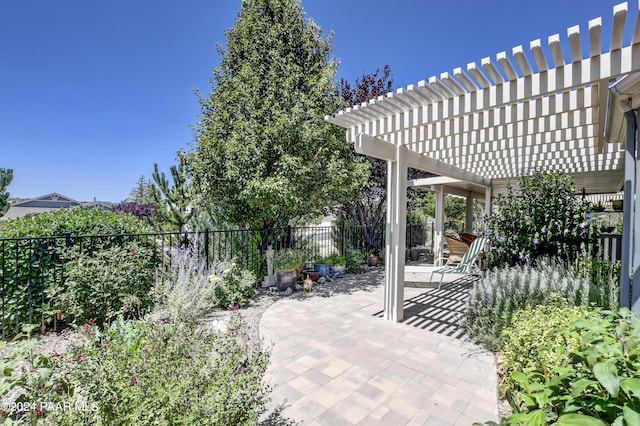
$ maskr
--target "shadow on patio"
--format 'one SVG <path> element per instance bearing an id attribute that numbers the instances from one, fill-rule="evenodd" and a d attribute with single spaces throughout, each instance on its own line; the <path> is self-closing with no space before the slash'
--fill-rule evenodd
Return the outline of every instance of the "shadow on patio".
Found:
<path id="1" fill-rule="evenodd" d="M 441 334 L 458 339 L 464 338 L 465 334 L 462 324 L 470 290 L 478 277 L 472 276 L 463 276 L 449 282 L 443 283 L 440 289 L 427 287 L 432 283 L 406 283 L 405 293 L 404 310 L 404 319 L 402 323 Z M 377 317 L 383 318 L 383 310 L 375 313 Z M 415 296 L 415 288 L 425 289 Z"/>

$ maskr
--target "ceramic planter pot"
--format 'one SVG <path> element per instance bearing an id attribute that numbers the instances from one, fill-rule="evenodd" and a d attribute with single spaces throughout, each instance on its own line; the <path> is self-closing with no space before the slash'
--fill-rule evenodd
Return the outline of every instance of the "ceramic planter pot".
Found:
<path id="1" fill-rule="evenodd" d="M 277 271 L 275 275 L 276 275 L 276 282 L 278 290 L 283 291 L 290 287 L 294 288 L 297 281 L 297 275 L 295 269 L 290 270 L 282 271 Z"/>
<path id="2" fill-rule="evenodd" d="M 420 251 L 417 249 L 410 249 L 409 252 L 409 256 L 411 261 L 418 261 L 420 258 Z"/>
<path id="3" fill-rule="evenodd" d="M 379 257 L 377 256 L 369 256 L 368 259 L 368 266 L 377 266 L 379 262 Z"/>
<path id="4" fill-rule="evenodd" d="M 320 277 L 320 272 L 315 270 L 304 270 L 303 273 L 304 275 L 313 281 L 318 281 Z"/>
<path id="5" fill-rule="evenodd" d="M 314 264 L 314 270 L 319 272 L 321 277 L 326 277 L 328 276 L 330 272 L 330 268 L 328 264 Z"/>

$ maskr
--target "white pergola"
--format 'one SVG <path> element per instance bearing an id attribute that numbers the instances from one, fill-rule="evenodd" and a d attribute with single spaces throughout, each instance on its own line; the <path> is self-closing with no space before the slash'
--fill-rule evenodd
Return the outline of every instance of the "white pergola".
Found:
<path id="1" fill-rule="evenodd" d="M 621 304 L 640 312 L 640 238 L 633 231 L 640 228 L 640 208 L 633 210 L 640 192 L 636 179 L 640 174 L 640 156 L 636 154 L 640 99 L 640 20 L 635 16 L 630 44 L 622 45 L 628 9 L 627 2 L 614 6 L 610 46 L 602 46 L 602 21 L 599 17 L 588 22 L 588 50 L 581 50 L 581 31 L 579 26 L 568 28 L 563 52 L 560 34 L 549 36 L 544 50 L 540 39 L 532 41 L 527 50 L 522 46 L 513 47 L 511 53 L 499 52 L 495 59 L 483 58 L 479 65 L 473 62 L 462 68 L 447 72 L 326 117 L 328 121 L 346 129 L 346 140 L 354 144 L 356 152 L 387 161 L 388 173 L 385 292 L 384 317 L 397 323 L 403 319 L 405 237 L 406 223 L 406 191 L 408 185 L 431 185 L 436 192 L 436 256 L 441 249 L 444 192 L 485 199 L 489 211 L 491 197 L 505 191 L 509 181 L 515 182 L 524 170 L 536 168 L 558 171 L 573 176 L 574 186 L 588 194 L 624 192 L 624 221 L 622 263 Z M 441 176 L 416 182 L 407 182 L 407 167 L 428 171 Z M 629 298 L 630 282 L 633 282 L 633 297 Z"/>

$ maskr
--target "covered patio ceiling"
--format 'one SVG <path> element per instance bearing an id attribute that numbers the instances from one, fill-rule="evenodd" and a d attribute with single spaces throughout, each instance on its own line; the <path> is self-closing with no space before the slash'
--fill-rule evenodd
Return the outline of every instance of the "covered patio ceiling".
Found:
<path id="1" fill-rule="evenodd" d="M 587 31 L 581 31 L 580 25 L 569 28 L 562 43 L 560 34 L 549 36 L 545 47 L 540 39 L 532 41 L 527 48 L 520 46 L 498 53 L 494 59 L 487 57 L 476 63 L 435 76 L 326 117 L 328 121 L 346 129 L 347 141 L 356 143 L 356 136 L 361 133 L 394 145 L 404 145 L 410 151 L 450 165 L 491 181 L 492 194 L 504 192 L 508 181 L 515 182 L 522 172 L 537 167 L 573 175 L 576 189 L 588 193 L 614 193 L 621 190 L 624 178 L 624 150 L 625 132 L 624 115 L 615 98 L 621 96 L 609 87 L 621 77 L 640 71 L 640 28 L 637 17 L 631 29 L 632 37 L 629 45 L 623 46 L 623 36 L 627 22 L 628 4 L 614 6 L 610 46 L 602 46 L 602 18 L 589 21 Z"/>

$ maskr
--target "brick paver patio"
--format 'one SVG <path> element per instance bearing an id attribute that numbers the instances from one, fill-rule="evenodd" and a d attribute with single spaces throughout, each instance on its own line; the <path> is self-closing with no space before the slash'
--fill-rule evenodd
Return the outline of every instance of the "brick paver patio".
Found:
<path id="1" fill-rule="evenodd" d="M 272 355 L 267 377 L 273 387 L 271 409 L 284 404 L 283 417 L 305 425 L 470 425 L 475 421 L 498 420 L 495 357 L 467 340 L 460 327 L 460 315 L 466 301 L 470 284 L 461 279 L 443 285 L 441 289 L 405 287 L 405 321 L 397 324 L 382 320 L 383 288 L 383 273 L 379 271 L 366 274 L 377 274 L 377 284 L 349 294 L 336 294 L 329 297 L 315 297 L 304 300 L 284 299 L 269 307 L 261 319 L 260 332 L 266 344 L 272 344 Z"/>

